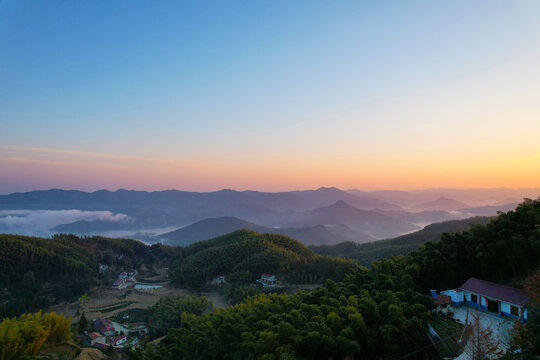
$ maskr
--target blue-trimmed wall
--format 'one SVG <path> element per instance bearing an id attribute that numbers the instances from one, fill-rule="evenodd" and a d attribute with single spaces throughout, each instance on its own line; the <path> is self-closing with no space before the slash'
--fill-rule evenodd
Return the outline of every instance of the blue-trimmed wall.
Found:
<path id="1" fill-rule="evenodd" d="M 486 306 L 483 306 L 473 302 L 467 301 L 463 302 L 453 302 L 452 305 L 456 307 L 459 307 L 465 305 L 478 309 L 485 312 L 488 312 Z M 502 316 L 514 319 L 519 320 L 523 323 L 527 323 L 527 319 L 522 319 L 518 316 L 514 315 L 510 313 L 505 312 L 501 312 L 497 314 L 499 317 L 503 317 Z M 491 313 L 494 314 L 496 313 Z"/>

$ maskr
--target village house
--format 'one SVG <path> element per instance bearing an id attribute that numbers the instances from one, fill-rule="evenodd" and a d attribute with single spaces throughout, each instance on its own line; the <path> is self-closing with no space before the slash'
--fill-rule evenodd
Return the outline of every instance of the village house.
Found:
<path id="1" fill-rule="evenodd" d="M 488 312 L 502 316 L 518 319 L 524 322 L 527 322 L 527 304 L 530 299 L 530 296 L 527 291 L 482 280 L 471 277 L 459 288 L 442 291 L 440 297 L 445 296 L 450 298 L 453 306 L 460 306 L 464 305 L 477 308 L 482 311 Z M 449 302 L 446 298 L 440 301 Z"/>
<path id="2" fill-rule="evenodd" d="M 123 344 L 127 341 L 127 336 L 123 334 L 121 335 L 120 335 L 111 339 L 110 340 L 110 344 L 114 346 L 119 346 Z"/>
<path id="3" fill-rule="evenodd" d="M 111 322 L 108 320 L 104 318 L 99 318 L 94 321 L 94 329 L 101 334 L 102 334 L 106 336 L 112 336 L 115 334 L 115 330 Z"/>
<path id="4" fill-rule="evenodd" d="M 132 272 L 128 273 L 124 271 L 120 273 L 111 286 L 112 289 L 116 289 L 121 290 L 130 286 L 134 285 L 135 281 L 134 274 L 136 273 Z"/>
<path id="5" fill-rule="evenodd" d="M 100 333 L 98 332 L 92 332 L 90 333 L 85 333 L 83 340 L 83 342 L 87 345 L 94 346 L 94 344 L 99 343 L 105 343 L 106 341 L 106 337 Z"/>
<path id="6" fill-rule="evenodd" d="M 261 284 L 265 287 L 269 287 L 276 286 L 277 281 L 276 276 L 271 274 L 263 273 L 261 276 L 261 278 L 256 280 L 258 284 L 259 283 Z"/>
<path id="7" fill-rule="evenodd" d="M 125 279 L 117 278 L 113 283 L 111 286 L 112 289 L 120 289 L 123 284 L 125 283 Z"/>
<path id="8" fill-rule="evenodd" d="M 104 264 L 99 264 L 99 273 L 104 273 L 109 269 L 108 265 Z"/>

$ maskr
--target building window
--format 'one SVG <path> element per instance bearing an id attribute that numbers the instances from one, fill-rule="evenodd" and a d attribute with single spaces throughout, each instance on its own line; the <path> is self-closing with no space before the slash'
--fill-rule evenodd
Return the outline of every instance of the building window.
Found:
<path id="1" fill-rule="evenodd" d="M 471 302 L 476 303 L 478 303 L 478 300 L 477 295 L 471 294 Z"/>
<path id="2" fill-rule="evenodd" d="M 511 306 L 510 311 L 512 315 L 519 316 L 519 308 L 516 306 Z"/>

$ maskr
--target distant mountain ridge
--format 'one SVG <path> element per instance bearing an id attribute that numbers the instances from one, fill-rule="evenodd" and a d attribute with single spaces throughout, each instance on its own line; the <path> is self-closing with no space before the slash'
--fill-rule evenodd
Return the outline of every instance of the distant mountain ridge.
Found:
<path id="1" fill-rule="evenodd" d="M 442 197 L 453 199 L 468 204 L 468 207 L 476 207 L 488 205 L 500 205 L 512 203 L 519 203 L 525 198 L 537 199 L 540 195 L 540 187 L 532 188 L 525 188 L 513 189 L 501 187 L 502 188 L 471 188 L 467 189 L 445 188 L 437 188 L 417 190 L 386 190 L 364 191 L 356 189 L 347 190 L 350 194 L 361 196 L 374 197 L 384 201 L 396 204 L 407 210 L 419 204 L 426 203 Z"/>
<path id="2" fill-rule="evenodd" d="M 294 233 L 305 241 L 307 237 L 323 239 L 329 236 L 341 239 L 355 233 L 365 234 L 364 238 L 385 239 L 411 232 L 431 223 L 464 218 L 477 215 L 494 216 L 499 211 L 507 211 L 515 208 L 517 203 L 497 204 L 498 201 L 508 200 L 525 195 L 536 194 L 536 189 L 438 189 L 411 191 L 364 191 L 356 190 L 344 191 L 334 187 L 323 187 L 318 189 L 282 192 L 273 192 L 224 190 L 209 192 L 196 192 L 173 190 L 158 191 L 102 190 L 91 192 L 57 189 L 0 195 L 0 228 L 5 232 L 44 236 L 49 236 L 59 232 L 83 235 L 126 236 L 146 241 L 154 235 L 189 225 L 208 218 L 234 217 L 265 228 L 290 230 L 287 234 Z M 108 214 L 93 214 L 98 212 L 108 211 Z M 412 209 L 422 203 L 421 209 Z M 346 225 L 339 229 L 336 225 Z M 420 210 L 426 207 L 433 210 Z"/>
<path id="3" fill-rule="evenodd" d="M 450 198 L 444 197 L 439 197 L 438 199 L 418 205 L 412 208 L 412 210 L 423 211 L 442 211 L 440 210 L 449 211 L 463 209 L 471 207 L 469 205 L 459 201 Z"/>
<path id="4" fill-rule="evenodd" d="M 127 190 L 86 192 L 75 190 L 61 190 L 57 189 L 0 195 L 0 210 L 22 209 L 27 210 L 68 210 L 75 209 L 89 211 L 101 211 L 105 210 L 128 215 L 133 219 L 130 225 L 134 230 L 150 226 L 161 227 L 176 225 L 181 226 L 212 217 L 233 216 L 267 226 L 281 226 L 296 213 L 327 205 L 343 199 L 359 208 L 368 209 L 401 210 L 399 206 L 374 198 L 353 195 L 335 188 L 321 188 L 316 190 L 309 190 L 272 193 L 268 192 L 224 190 L 209 192 L 194 192 L 171 190 L 150 192 Z M 87 229 L 93 224 L 84 224 Z M 95 227 L 102 228 L 96 222 Z"/>
<path id="5" fill-rule="evenodd" d="M 314 251 L 322 255 L 327 255 L 345 257 L 354 259 L 358 261 L 360 265 L 369 265 L 374 261 L 394 255 L 406 254 L 427 242 L 433 242 L 441 240 L 442 233 L 451 233 L 460 232 L 469 229 L 472 224 L 479 224 L 484 225 L 489 223 L 494 217 L 486 217 L 478 216 L 465 219 L 453 220 L 437 223 L 433 223 L 418 231 L 394 238 L 361 244 L 346 242 L 330 246 L 310 246 Z"/>
<path id="6" fill-rule="evenodd" d="M 125 206 L 132 205 L 144 205 L 159 206 L 170 205 L 182 207 L 187 203 L 199 205 L 221 204 L 225 203 L 230 204 L 264 203 L 264 207 L 270 208 L 305 209 L 322 206 L 340 200 L 347 201 L 355 206 L 360 208 L 371 209 L 375 208 L 393 210 L 400 210 L 399 206 L 378 199 L 374 197 L 357 196 L 336 188 L 320 188 L 316 190 L 307 190 L 283 192 L 238 191 L 226 189 L 212 192 L 193 192 L 177 190 L 153 191 L 152 192 L 120 189 L 115 191 L 103 190 L 92 192 L 86 192 L 78 190 L 69 190 L 53 189 L 0 195 L 0 208 L 16 208 L 22 206 L 36 208 L 47 206 L 47 209 L 70 207 L 82 208 L 107 205 Z"/>
<path id="7" fill-rule="evenodd" d="M 249 230 L 261 233 L 271 233 L 289 236 L 296 239 L 306 245 L 312 245 L 335 244 L 344 241 L 351 241 L 359 243 L 376 240 L 372 237 L 362 233 L 356 232 L 344 225 L 340 225 L 331 227 L 320 225 L 302 228 L 272 228 L 259 225 L 234 217 L 220 217 L 218 218 L 208 218 L 177 230 L 156 236 L 156 238 L 164 242 L 169 245 L 180 246 L 187 246 L 195 242 L 206 240 L 239 230 Z"/>
<path id="8" fill-rule="evenodd" d="M 394 236 L 419 229 L 419 227 L 410 223 L 393 218 L 378 210 L 365 210 L 359 209 L 339 199 L 333 204 L 319 208 L 303 212 L 289 222 L 286 226 L 295 227 L 303 227 L 314 226 L 319 224 L 326 225 L 331 225 L 344 224 L 352 229 L 369 235 L 377 239 L 386 238 Z"/>

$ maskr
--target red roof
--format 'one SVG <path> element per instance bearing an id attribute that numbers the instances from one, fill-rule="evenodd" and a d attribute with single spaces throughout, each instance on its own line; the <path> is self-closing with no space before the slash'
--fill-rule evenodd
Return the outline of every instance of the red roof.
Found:
<path id="1" fill-rule="evenodd" d="M 93 340 L 99 337 L 103 337 L 103 335 L 97 332 L 93 332 L 88 334 L 88 337 Z"/>
<path id="2" fill-rule="evenodd" d="M 123 339 L 127 337 L 127 336 L 123 334 L 121 335 L 120 335 L 114 338 L 112 338 L 110 342 L 114 344 L 118 341 Z"/>
<path id="3" fill-rule="evenodd" d="M 489 297 L 495 299 L 500 300 L 520 306 L 525 306 L 531 298 L 527 291 L 486 281 L 470 277 L 460 288 L 460 289 Z"/>

